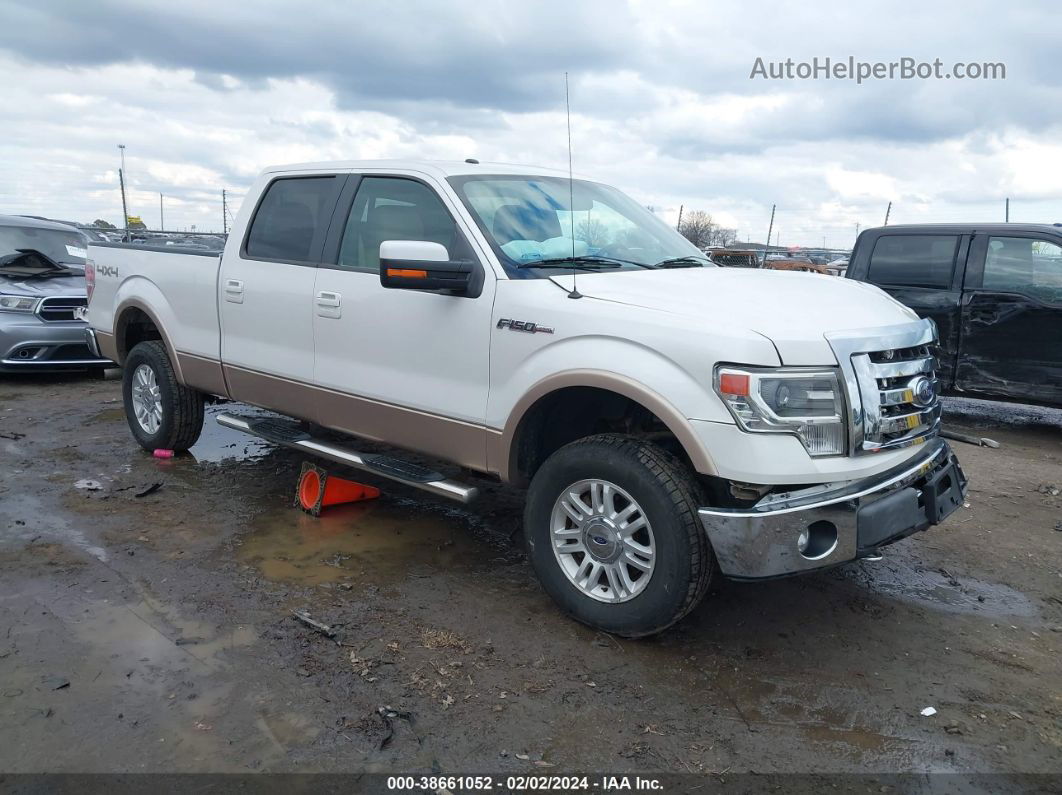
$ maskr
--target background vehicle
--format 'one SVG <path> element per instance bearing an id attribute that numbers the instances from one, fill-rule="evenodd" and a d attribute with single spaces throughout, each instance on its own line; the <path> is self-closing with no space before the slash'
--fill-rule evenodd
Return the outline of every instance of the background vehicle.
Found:
<path id="1" fill-rule="evenodd" d="M 111 362 L 90 352 L 84 337 L 85 321 L 75 319 L 75 311 L 86 305 L 86 288 L 84 268 L 87 237 L 76 229 L 62 224 L 19 216 L 0 216 L 0 372 L 39 371 L 113 366 Z M 39 252 L 39 256 L 20 252 Z"/>
<path id="2" fill-rule="evenodd" d="M 130 430 L 142 447 L 187 449 L 200 434 L 205 396 L 215 395 L 261 406 L 296 420 L 220 414 L 218 423 L 462 502 L 474 500 L 476 488 L 405 459 L 361 452 L 347 436 L 379 440 L 528 487 L 524 523 L 530 558 L 544 587 L 563 609 L 592 626 L 631 637 L 660 631 L 684 616 L 705 593 L 716 562 L 724 575 L 753 580 L 812 570 L 876 554 L 879 547 L 943 520 L 962 503 L 966 480 L 938 431 L 940 409 L 933 389 L 932 326 L 879 291 L 843 281 L 715 266 L 692 244 L 637 203 L 611 187 L 550 171 L 494 164 L 395 161 L 287 166 L 267 170 L 250 190 L 222 255 L 93 243 L 88 268 L 96 277 L 89 304 L 90 340 L 125 366 L 123 391 Z M 347 435 L 337 443 L 314 426 Z"/>
<path id="3" fill-rule="evenodd" d="M 876 284 L 923 317 L 933 318 L 940 331 L 939 378 L 943 390 L 979 397 L 1062 406 L 1062 226 L 1007 223 L 892 226 L 865 230 L 859 237 L 847 273 L 848 278 Z"/>

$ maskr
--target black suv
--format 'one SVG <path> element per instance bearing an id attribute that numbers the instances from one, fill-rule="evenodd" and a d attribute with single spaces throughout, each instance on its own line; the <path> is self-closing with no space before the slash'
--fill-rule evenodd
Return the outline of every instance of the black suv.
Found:
<path id="1" fill-rule="evenodd" d="M 1005 224 L 946 224 L 893 226 L 867 229 L 858 238 L 845 277 L 877 285 L 922 316 L 934 319 L 940 334 L 940 389 L 949 393 L 1062 407 L 1062 225 Z"/>

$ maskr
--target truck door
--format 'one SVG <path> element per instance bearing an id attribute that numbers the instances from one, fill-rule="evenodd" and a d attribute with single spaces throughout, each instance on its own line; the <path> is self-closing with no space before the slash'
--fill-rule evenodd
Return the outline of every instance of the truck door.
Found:
<path id="1" fill-rule="evenodd" d="M 959 344 L 959 319 L 964 267 L 969 243 L 969 235 L 949 234 L 909 234 L 884 231 L 873 243 L 866 280 L 880 287 L 923 318 L 931 318 L 937 324 L 940 342 L 938 376 L 944 389 L 949 388 L 954 381 L 954 373 Z"/>
<path id="2" fill-rule="evenodd" d="M 238 246 L 229 245 L 223 258 L 219 284 L 223 367 L 231 397 L 304 419 L 312 419 L 314 335 L 313 320 L 314 277 L 328 226 L 346 175 L 316 174 L 276 178 L 267 184 L 250 219 L 247 233 Z"/>
<path id="3" fill-rule="evenodd" d="M 490 326 L 496 277 L 470 242 L 475 239 L 456 206 L 428 183 L 412 176 L 352 175 L 337 208 L 322 266 L 317 269 L 313 323 L 316 337 L 315 380 L 318 386 L 318 422 L 325 426 L 432 454 L 475 468 L 485 467 L 486 431 L 484 427 L 488 386 Z M 483 290 L 474 297 L 382 287 L 379 272 L 379 245 L 386 240 L 430 241 L 445 246 L 451 259 L 474 260 L 482 270 Z"/>
<path id="4" fill-rule="evenodd" d="M 958 385 L 964 391 L 1011 398 L 1020 401 L 1062 405 L 1062 239 L 1031 232 L 1016 232 L 1005 235 L 975 234 L 971 255 L 971 267 L 963 297 Z"/>

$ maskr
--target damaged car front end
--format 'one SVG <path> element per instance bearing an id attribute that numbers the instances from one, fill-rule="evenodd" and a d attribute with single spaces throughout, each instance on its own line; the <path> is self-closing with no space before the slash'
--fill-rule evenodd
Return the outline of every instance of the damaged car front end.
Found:
<path id="1" fill-rule="evenodd" d="M 114 365 L 90 349 L 85 340 L 86 324 L 78 315 L 87 302 L 85 271 L 85 237 L 73 227 L 35 219 L 8 216 L 0 218 L 0 372 L 35 372 L 59 370 L 100 368 Z"/>

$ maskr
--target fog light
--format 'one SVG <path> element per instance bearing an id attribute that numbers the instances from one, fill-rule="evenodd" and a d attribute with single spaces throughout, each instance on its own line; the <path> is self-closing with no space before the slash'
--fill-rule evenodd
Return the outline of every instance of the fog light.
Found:
<path id="1" fill-rule="evenodd" d="M 796 543 L 798 551 L 803 554 L 807 549 L 809 541 L 809 534 L 806 528 L 800 532 Z"/>

